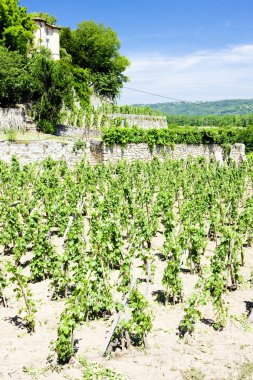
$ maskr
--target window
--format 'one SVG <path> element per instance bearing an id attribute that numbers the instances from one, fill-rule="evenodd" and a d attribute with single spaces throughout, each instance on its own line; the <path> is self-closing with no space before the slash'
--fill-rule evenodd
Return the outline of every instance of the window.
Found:
<path id="1" fill-rule="evenodd" d="M 49 35 L 49 30 L 50 29 L 46 28 L 46 35 Z"/>
<path id="2" fill-rule="evenodd" d="M 48 49 L 49 45 L 49 39 L 47 37 L 46 42 L 46 46 Z"/>

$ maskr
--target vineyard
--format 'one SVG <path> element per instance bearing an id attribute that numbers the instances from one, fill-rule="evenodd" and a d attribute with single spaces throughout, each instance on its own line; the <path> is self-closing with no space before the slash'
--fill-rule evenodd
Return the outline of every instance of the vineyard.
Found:
<path id="1" fill-rule="evenodd" d="M 111 379 L 136 378 L 200 379 L 205 377 L 186 377 L 185 371 L 194 366 L 188 356 L 184 363 L 176 363 L 176 350 L 183 359 L 188 347 L 194 363 L 199 353 L 198 339 L 204 347 L 203 336 L 226 342 L 228 352 L 225 359 L 231 364 L 225 370 L 223 378 L 233 379 L 232 372 L 241 370 L 241 366 L 253 360 L 251 326 L 248 317 L 252 307 L 253 260 L 252 255 L 253 231 L 253 167 L 250 159 L 238 166 L 230 160 L 222 166 L 218 163 L 207 162 L 203 159 L 180 161 L 154 159 L 148 163 L 136 161 L 130 164 L 122 161 L 115 165 L 98 165 L 92 168 L 84 161 L 71 170 L 65 162 L 56 162 L 49 158 L 41 163 L 22 166 L 14 156 L 10 165 L 0 162 L 0 304 L 2 337 L 10 327 L 12 333 L 3 342 L 4 354 L 1 360 L 0 378 L 33 379 Z M 159 362 L 158 349 L 171 343 L 173 347 L 166 351 L 166 362 Z M 22 351 L 27 352 L 22 367 L 18 361 L 9 366 L 14 354 L 21 355 Z M 134 363 L 141 355 L 145 358 L 152 357 L 152 362 L 138 367 Z M 216 345 L 207 345 L 204 352 L 208 358 Z M 213 364 L 209 368 L 206 362 L 207 379 L 223 377 L 211 376 Z M 29 354 L 33 360 L 28 366 Z M 171 364 L 166 370 L 167 359 Z M 117 372 L 104 367 L 116 368 Z"/>

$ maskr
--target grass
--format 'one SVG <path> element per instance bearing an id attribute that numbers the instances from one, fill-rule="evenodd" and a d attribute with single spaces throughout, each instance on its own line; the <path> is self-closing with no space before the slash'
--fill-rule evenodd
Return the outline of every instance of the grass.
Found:
<path id="1" fill-rule="evenodd" d="M 236 321 L 239 322 L 244 331 L 248 332 L 252 332 L 251 327 L 248 322 L 248 317 L 246 313 L 241 313 L 243 314 L 235 315 L 231 315 L 231 319 Z"/>
<path id="2" fill-rule="evenodd" d="M 239 374 L 238 375 L 238 379 L 236 380 L 252 380 L 253 378 L 253 362 L 245 362 L 240 368 Z"/>
<path id="3" fill-rule="evenodd" d="M 182 376 L 183 380 L 204 380 L 205 378 L 205 376 L 201 371 L 194 367 L 193 367 L 188 370 L 182 373 Z"/>
<path id="4" fill-rule="evenodd" d="M 56 136 L 49 134 L 45 134 L 41 132 L 25 132 L 17 131 L 19 132 L 13 131 L 7 131 L 6 133 L 2 131 L 0 131 L 0 141 L 19 142 L 43 141 L 47 140 L 48 141 L 58 141 L 63 142 L 67 140 L 71 140 L 72 139 L 61 136 Z"/>
<path id="5" fill-rule="evenodd" d="M 23 372 L 31 376 L 32 380 L 40 380 L 38 379 L 42 376 L 41 375 L 45 374 L 46 370 L 45 368 L 36 368 L 32 366 L 28 367 L 29 366 L 24 366 L 23 368 Z"/>
<path id="6" fill-rule="evenodd" d="M 84 373 L 83 380 L 127 380 L 127 378 L 118 373 L 107 368 L 105 368 L 101 366 L 96 363 L 90 363 L 83 357 L 79 357 L 79 362 L 84 368 Z"/>
<path id="7" fill-rule="evenodd" d="M 9 142 L 15 142 L 17 137 L 17 132 L 14 130 L 10 130 L 6 133 L 7 139 Z"/>

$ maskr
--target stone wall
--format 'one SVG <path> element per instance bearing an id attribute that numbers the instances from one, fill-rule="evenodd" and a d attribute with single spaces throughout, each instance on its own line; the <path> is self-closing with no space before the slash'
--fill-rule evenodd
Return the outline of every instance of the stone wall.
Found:
<path id="1" fill-rule="evenodd" d="M 200 157 L 204 157 L 209 160 L 212 158 L 222 163 L 228 158 L 225 151 L 221 146 L 213 144 L 203 145 L 205 144 L 176 144 L 172 147 L 168 146 L 156 146 L 152 150 L 144 143 L 139 144 L 129 144 L 125 147 L 117 145 L 110 147 L 103 146 L 103 162 L 116 162 L 117 160 L 124 159 L 131 161 L 138 159 L 148 161 L 155 157 L 163 160 L 166 155 L 173 159 L 186 159 L 190 157 L 195 158 Z M 233 144 L 228 156 L 233 159 L 238 163 L 240 163 L 246 159 L 245 152 L 245 148 L 244 144 Z"/>
<path id="2" fill-rule="evenodd" d="M 120 118 L 126 121 L 130 127 L 136 125 L 139 127 L 146 129 L 152 129 L 167 128 L 167 120 L 165 116 L 158 116 L 144 115 L 124 114 L 116 114 L 116 113 L 112 115 L 108 115 L 108 119 L 113 119 Z"/>
<path id="3" fill-rule="evenodd" d="M 76 147 L 75 142 L 71 141 L 62 142 L 58 141 L 47 141 L 11 142 L 2 141 L 0 144 L 0 159 L 9 163 L 14 154 L 22 164 L 26 164 L 41 161 L 49 156 L 56 160 L 66 160 L 69 165 L 72 166 L 86 156 L 87 160 L 93 165 L 100 163 L 116 162 L 121 159 L 125 159 L 130 162 L 137 159 L 149 161 L 155 156 L 163 160 L 166 155 L 173 159 L 186 159 L 190 157 L 196 158 L 202 156 L 208 159 L 213 158 L 222 163 L 227 159 L 224 149 L 218 145 L 195 145 L 177 144 L 173 147 L 167 147 L 157 146 L 151 151 L 147 144 L 129 144 L 124 148 L 120 146 L 106 147 L 104 143 L 97 141 L 91 141 L 85 146 L 76 151 Z M 231 147 L 229 156 L 240 164 L 245 158 L 245 146 L 242 144 L 236 144 Z"/>
<path id="4" fill-rule="evenodd" d="M 25 130 L 27 127 L 27 123 L 26 118 L 25 111 L 23 107 L 17 107 L 15 108 L 0 108 L 0 130 L 7 130 L 14 129 L 18 130 L 23 129 Z"/>
<path id="5" fill-rule="evenodd" d="M 94 165 L 100 163 L 104 163 L 104 152 L 105 148 L 104 143 L 100 142 L 92 141 L 88 143 L 87 144 L 87 158 L 91 165 Z"/>
<path id="6" fill-rule="evenodd" d="M 74 142 L 63 143 L 55 141 L 45 142 L 47 141 L 33 141 L 31 142 L 16 142 L 12 143 L 6 142 L 0 142 L 0 159 L 5 161 L 9 163 L 14 154 L 22 164 L 27 164 L 32 163 L 36 161 L 39 162 L 46 158 L 50 155 L 53 159 L 58 160 L 65 159 L 71 167 L 77 162 L 81 160 L 85 152 L 81 149 L 74 154 Z"/>
<path id="7" fill-rule="evenodd" d="M 62 125 L 60 125 L 56 127 L 55 135 L 65 137 L 71 137 L 81 139 L 88 137 L 88 139 L 101 139 L 102 133 L 100 130 L 91 129 L 87 130 L 84 128 L 73 127 L 69 127 Z"/>
<path id="8" fill-rule="evenodd" d="M 13 108 L 0 108 L 0 130 L 3 131 L 13 130 L 13 129 L 17 131 L 21 130 L 28 131 L 36 131 L 37 128 L 35 123 L 33 119 L 28 115 L 29 111 L 29 107 L 24 105 L 20 105 Z"/>

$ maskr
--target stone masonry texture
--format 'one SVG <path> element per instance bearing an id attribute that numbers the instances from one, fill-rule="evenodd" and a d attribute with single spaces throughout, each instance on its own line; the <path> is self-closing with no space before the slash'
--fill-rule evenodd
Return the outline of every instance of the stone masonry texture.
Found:
<path id="1" fill-rule="evenodd" d="M 222 163 L 229 157 L 234 160 L 239 164 L 246 159 L 245 152 L 245 148 L 244 144 L 233 144 L 228 155 L 221 146 L 213 144 L 208 145 L 186 144 L 176 144 L 173 146 L 154 146 L 152 150 L 146 143 L 136 144 L 129 144 L 124 147 L 116 145 L 112 147 L 106 147 L 104 143 L 97 141 L 93 141 L 87 142 L 85 146 L 75 152 L 75 143 L 71 141 L 62 142 L 54 141 L 11 142 L 2 141 L 0 144 L 0 159 L 9 163 L 14 155 L 19 159 L 22 164 L 32 163 L 36 161 L 39 162 L 50 156 L 52 158 L 56 160 L 65 160 L 71 167 L 85 156 L 92 166 L 99 163 L 106 163 L 110 162 L 114 163 L 122 159 L 130 162 L 137 159 L 147 161 L 151 160 L 154 156 L 162 160 L 167 156 L 173 159 L 182 159 L 204 157 L 208 160 L 212 158 Z"/>

